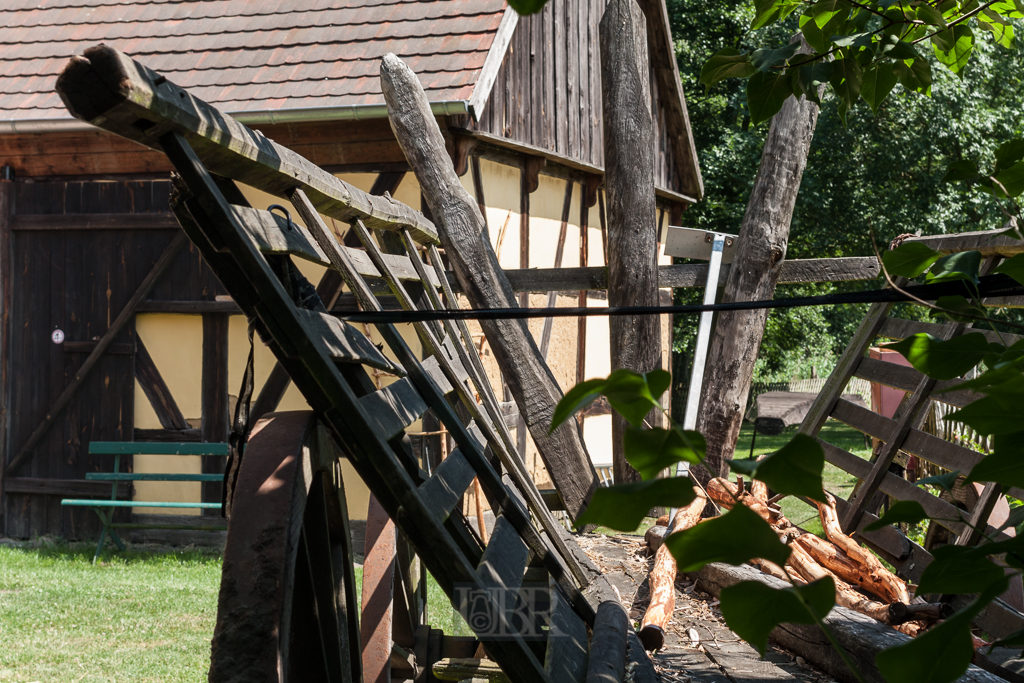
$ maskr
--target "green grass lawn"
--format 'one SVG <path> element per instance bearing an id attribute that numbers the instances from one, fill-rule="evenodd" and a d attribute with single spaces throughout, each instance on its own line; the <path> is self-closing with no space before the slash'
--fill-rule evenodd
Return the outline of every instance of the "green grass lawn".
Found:
<path id="1" fill-rule="evenodd" d="M 863 434 L 848 426 L 830 419 L 821 430 L 820 435 L 822 439 L 867 460 L 870 456 L 871 448 L 865 442 Z M 792 523 L 818 535 L 823 535 L 817 509 L 791 496 L 778 501 L 783 513 Z M 826 490 L 847 499 L 856 481 L 855 477 L 826 462 L 823 475 Z M 792 438 L 796 431 L 796 426 L 777 436 L 767 436 L 758 434 L 754 443 L 754 456 L 772 452 L 780 448 Z M 735 458 L 745 458 L 749 456 L 754 427 L 749 423 L 744 422 L 735 452 Z"/>
<path id="2" fill-rule="evenodd" d="M 221 556 L 208 551 L 150 552 L 132 550 L 122 553 L 107 551 L 96 566 L 91 564 L 95 544 L 41 544 L 41 548 L 0 546 L 0 683 L 17 682 L 63 683 L 122 682 L 206 682 L 221 572 Z M 438 585 L 428 574 L 428 622 L 452 635 L 468 635 L 468 630 Z M 362 567 L 356 567 L 356 586 L 361 586 Z"/>

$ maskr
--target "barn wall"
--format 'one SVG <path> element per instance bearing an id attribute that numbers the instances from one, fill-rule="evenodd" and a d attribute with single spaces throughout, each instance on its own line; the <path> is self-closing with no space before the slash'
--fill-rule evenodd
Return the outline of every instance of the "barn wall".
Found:
<path id="1" fill-rule="evenodd" d="M 605 0 L 550 0 L 540 12 L 520 19 L 477 127 L 480 131 L 528 145 L 599 168 L 604 167 L 599 36 L 599 24 L 605 8 Z M 667 108 L 659 91 L 652 65 L 650 83 L 656 151 L 655 185 L 682 193 L 675 152 L 666 127 Z"/>

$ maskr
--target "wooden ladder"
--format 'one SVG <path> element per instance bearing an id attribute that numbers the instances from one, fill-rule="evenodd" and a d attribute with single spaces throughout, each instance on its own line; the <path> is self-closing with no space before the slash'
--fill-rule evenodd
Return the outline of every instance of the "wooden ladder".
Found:
<path id="1" fill-rule="evenodd" d="M 330 315 L 318 297 L 299 296 L 312 290 L 290 259 L 299 258 L 336 270 L 364 310 L 381 310 L 378 294 L 391 293 L 407 310 L 416 306 L 410 287 L 422 288 L 426 305 L 433 309 L 458 306 L 441 265 L 434 225 L 421 214 L 389 198 L 369 196 L 250 129 L 115 50 L 100 46 L 86 51 L 87 60 L 72 61 L 57 83 L 70 112 L 110 131 L 165 152 L 177 171 L 171 205 L 182 227 L 334 437 L 341 450 L 454 603 L 468 596 L 492 621 L 476 633 L 503 671 L 514 681 L 582 681 L 588 664 L 587 627 L 594 624 L 597 603 L 615 600 L 575 542 L 554 519 L 538 492 L 512 439 L 465 324 L 428 322 L 414 326 L 429 357 L 419 360 L 392 324 L 375 326 L 396 360 L 391 360 L 360 331 Z M 406 429 L 430 409 L 458 447 L 434 470 L 415 457 Z M 550 630 L 523 631 L 517 593 L 528 575 L 530 584 L 548 590 Z M 476 477 L 497 520 L 486 546 L 462 514 L 460 500 Z M 278 213 L 254 209 L 247 203 L 235 180 L 288 200 L 304 226 Z M 351 225 L 366 251 L 343 246 L 325 224 L 324 215 Z M 377 368 L 401 378 L 377 390 L 365 368 Z M 654 671 L 630 628 L 631 657 Z"/>

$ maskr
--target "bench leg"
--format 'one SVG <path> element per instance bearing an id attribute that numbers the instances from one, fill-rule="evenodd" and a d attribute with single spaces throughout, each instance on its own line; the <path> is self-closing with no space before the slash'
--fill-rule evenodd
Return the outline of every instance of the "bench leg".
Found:
<path id="1" fill-rule="evenodd" d="M 123 543 L 114 529 L 109 527 L 112 521 L 113 510 L 110 511 L 105 514 L 100 508 L 93 508 L 94 512 L 98 515 L 103 525 L 92 563 L 95 564 L 103 550 L 108 532 L 115 543 L 119 550 L 123 551 L 126 549 Z"/>

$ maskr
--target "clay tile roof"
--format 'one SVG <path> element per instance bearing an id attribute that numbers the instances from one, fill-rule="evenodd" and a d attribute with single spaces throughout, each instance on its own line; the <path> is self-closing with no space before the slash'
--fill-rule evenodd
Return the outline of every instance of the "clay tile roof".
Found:
<path id="1" fill-rule="evenodd" d="M 469 101 L 505 10 L 504 0 L 3 0 L 0 21 L 0 120 L 66 119 L 69 115 L 54 91 L 55 78 L 70 57 L 101 41 L 122 51 L 227 112 L 383 104 L 377 76 L 380 56 L 394 51 L 420 76 L 431 102 Z"/>

